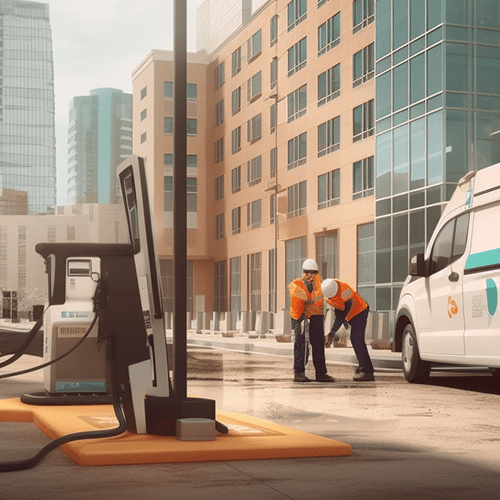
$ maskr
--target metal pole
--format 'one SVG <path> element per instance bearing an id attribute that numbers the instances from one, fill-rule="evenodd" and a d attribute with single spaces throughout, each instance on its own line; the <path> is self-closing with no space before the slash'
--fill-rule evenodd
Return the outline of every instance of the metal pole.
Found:
<path id="1" fill-rule="evenodd" d="M 186 103 L 187 99 L 186 91 L 187 75 L 187 0 L 174 0 L 174 106 L 173 161 L 174 165 L 173 174 L 173 277 L 174 281 L 173 306 L 174 311 L 173 326 L 173 391 L 179 401 L 186 399 L 187 395 L 187 345 L 186 322 L 187 282 L 187 137 Z"/>

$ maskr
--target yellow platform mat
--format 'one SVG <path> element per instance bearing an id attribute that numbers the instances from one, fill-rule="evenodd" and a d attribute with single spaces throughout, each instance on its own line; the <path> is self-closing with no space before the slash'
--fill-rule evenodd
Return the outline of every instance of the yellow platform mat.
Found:
<path id="1" fill-rule="evenodd" d="M 156 436 L 126 432 L 120 436 L 71 442 L 60 447 L 79 465 L 110 465 L 241 460 L 338 456 L 351 456 L 351 446 L 345 443 L 286 427 L 260 419 L 239 414 L 221 411 L 217 413 L 217 419 L 229 428 L 229 434 L 218 434 L 214 441 L 181 441 L 172 436 Z M 18 399 L 0 400 L 0 421 L 21 422 L 32 422 L 53 440 L 71 433 L 93 431 L 115 427 L 118 423 L 111 405 L 79 406 L 41 406 L 25 404 Z"/>

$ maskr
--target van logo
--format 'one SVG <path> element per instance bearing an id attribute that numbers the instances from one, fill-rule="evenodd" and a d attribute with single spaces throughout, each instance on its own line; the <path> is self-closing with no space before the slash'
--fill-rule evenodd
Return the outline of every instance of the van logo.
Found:
<path id="1" fill-rule="evenodd" d="M 451 296 L 450 296 L 448 300 L 448 314 L 449 318 L 451 318 L 458 313 L 458 307 L 457 303 L 453 300 Z"/>

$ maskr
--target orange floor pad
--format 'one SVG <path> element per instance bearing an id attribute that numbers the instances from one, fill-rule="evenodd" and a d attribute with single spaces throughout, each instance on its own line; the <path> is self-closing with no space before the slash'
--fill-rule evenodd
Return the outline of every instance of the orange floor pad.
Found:
<path id="1" fill-rule="evenodd" d="M 229 428 L 229 433 L 225 435 L 217 433 L 216 441 L 193 442 L 181 441 L 172 436 L 156 436 L 126 432 L 118 437 L 76 441 L 60 446 L 78 465 L 110 465 L 242 460 L 338 456 L 351 456 L 351 445 L 341 442 L 283 426 L 260 419 L 230 412 L 217 412 L 217 419 Z M 25 422 L 33 422 L 52 440 L 71 433 L 109 429 L 118 425 L 112 405 L 79 406 L 41 406 L 25 404 L 18 399 L 0 400 L 0 421 Z"/>

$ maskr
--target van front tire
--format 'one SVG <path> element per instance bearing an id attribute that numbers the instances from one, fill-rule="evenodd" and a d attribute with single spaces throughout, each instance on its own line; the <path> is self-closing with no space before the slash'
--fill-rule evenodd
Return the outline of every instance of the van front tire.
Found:
<path id="1" fill-rule="evenodd" d="M 412 325 L 408 324 L 403 331 L 402 340 L 402 358 L 404 375 L 407 381 L 411 383 L 424 383 L 428 381 L 431 366 L 430 363 L 421 360 L 419 353 L 415 332 Z"/>

